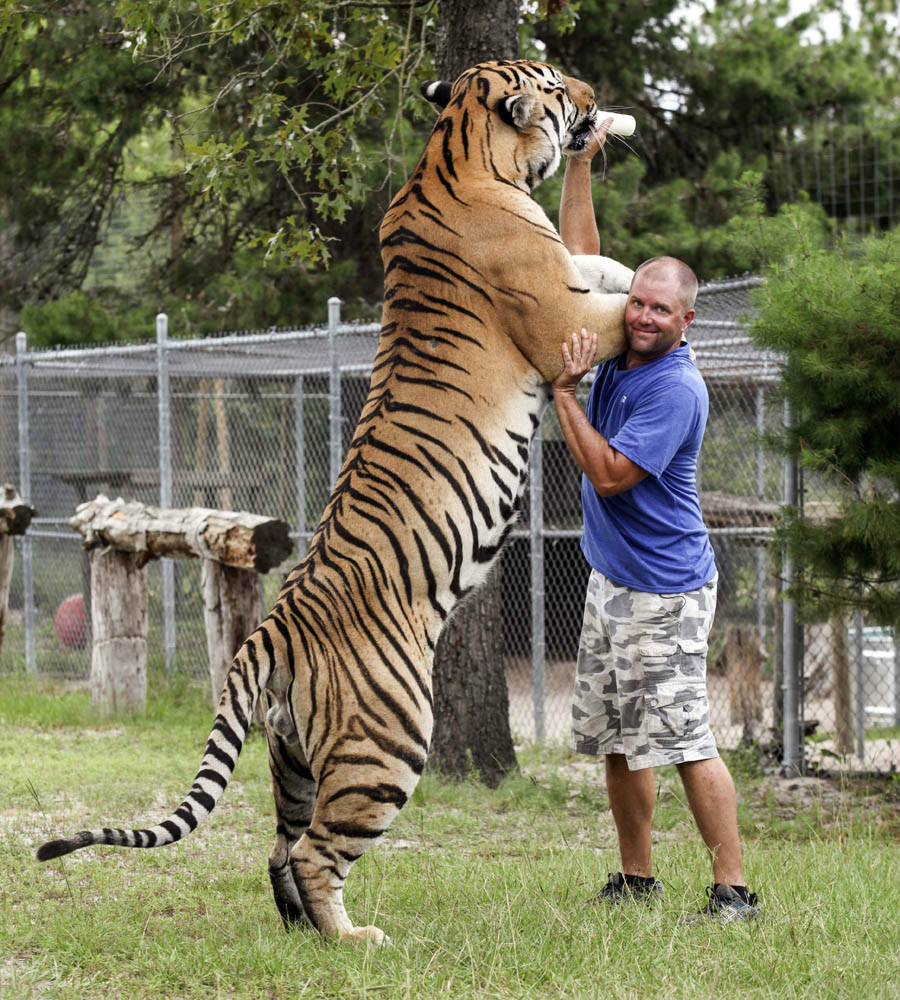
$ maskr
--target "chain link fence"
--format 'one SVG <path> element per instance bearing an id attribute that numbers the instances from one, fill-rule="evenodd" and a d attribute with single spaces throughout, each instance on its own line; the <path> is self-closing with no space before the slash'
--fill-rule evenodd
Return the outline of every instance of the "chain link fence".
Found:
<path id="1" fill-rule="evenodd" d="M 26 671 L 81 682 L 91 671 L 83 605 L 89 594 L 87 559 L 68 521 L 78 504 L 101 493 L 167 506 L 236 509 L 283 519 L 291 526 L 296 559 L 302 555 L 321 514 L 366 397 L 379 326 L 340 323 L 338 300 L 332 300 L 326 327 L 189 339 L 169 338 L 165 317 L 158 317 L 155 342 L 99 348 L 29 351 L 24 333 L 18 336 L 16 356 L 0 356 L 0 480 L 14 482 L 40 514 L 17 544 L 7 632 L 0 658 L 0 672 Z M 702 285 L 690 339 L 710 394 L 709 420 L 699 467 L 699 489 L 719 568 L 719 603 L 708 662 L 712 723 L 722 747 L 758 740 L 794 769 L 820 765 L 892 772 L 900 756 L 900 662 L 893 636 L 858 619 L 799 626 L 779 593 L 790 572 L 770 542 L 783 503 L 828 503 L 826 483 L 800 482 L 797 471 L 762 446 L 764 432 L 784 425 L 777 358 L 754 347 L 744 330 L 754 278 Z M 536 443 L 527 505 L 501 561 L 502 623 L 513 732 L 517 739 L 567 740 L 574 669 L 588 570 L 580 551 L 580 475 L 549 407 Z M 150 671 L 208 676 L 199 561 L 163 560 L 150 566 Z M 273 601 L 282 577 L 277 571 L 265 578 L 265 603 Z"/>

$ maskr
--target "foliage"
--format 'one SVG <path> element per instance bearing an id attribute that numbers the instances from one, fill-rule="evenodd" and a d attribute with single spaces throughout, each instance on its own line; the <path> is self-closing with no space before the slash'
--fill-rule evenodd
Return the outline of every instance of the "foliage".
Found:
<path id="1" fill-rule="evenodd" d="M 184 318 L 184 328 L 220 329 L 320 322 L 327 293 L 347 299 L 350 314 L 377 316 L 382 281 L 377 226 L 391 196 L 414 165 L 434 110 L 418 96 L 418 84 L 431 75 L 440 15 L 452 18 L 455 7 L 435 0 L 335 3 L 324 0 L 95 0 L 1 0 L 0 5 L 0 143 L 7 153 L 0 181 L 0 306 L 27 317 L 56 342 L 78 341 L 88 307 L 78 295 L 58 309 L 52 303 L 84 291 L 116 319 L 87 321 L 94 337 L 130 335 L 161 309 Z M 574 3 L 524 3 L 518 38 L 521 55 L 543 57 L 594 84 L 601 105 L 634 109 L 640 127 L 628 146 L 610 146 L 608 182 L 596 188 L 606 251 L 630 262 L 662 249 L 682 255 L 706 278 L 732 273 L 744 266 L 724 227 L 743 205 L 738 179 L 750 170 L 763 176 L 763 201 L 770 215 L 805 188 L 844 224 L 865 229 L 860 172 L 873 163 L 874 186 L 868 193 L 883 213 L 896 198 L 890 158 L 879 153 L 900 143 L 900 119 L 888 114 L 873 127 L 856 120 L 858 109 L 888 108 L 897 99 L 899 49 L 892 0 L 862 0 L 860 24 L 826 35 L 820 25 L 842 5 L 816 0 L 798 15 L 785 0 L 733 0 L 696 9 L 690 19 L 680 0 L 580 0 Z M 859 156 L 845 157 L 843 183 L 816 191 L 815 158 L 850 144 Z M 554 216 L 560 188 L 547 185 L 541 198 Z M 119 264 L 112 277 L 96 263 L 104 252 Z"/>
<path id="2" fill-rule="evenodd" d="M 5 4 L 0 25 L 0 145 L 4 150 L 4 169 L 0 174 L 0 216 L 4 221 L 3 298 L 16 303 L 25 293 L 38 300 L 81 285 L 86 275 L 91 252 L 101 235 L 121 178 L 123 152 L 130 141 L 161 121 L 168 98 L 151 65 L 135 61 L 119 28 L 107 20 L 109 5 L 73 5 L 47 0 Z"/>
<path id="3" fill-rule="evenodd" d="M 420 35 L 428 21 L 410 5 L 280 3 L 100 2 L 89 5 L 31 0 L 3 10 L 0 68 L 0 142 L 14 152 L 10 170 L 0 182 L 0 209 L 15 249 L 4 255 L 2 297 L 13 309 L 58 298 L 84 286 L 96 250 L 117 210 L 140 196 L 150 207 L 134 247 L 164 236 L 154 266 L 137 289 L 145 312 L 153 315 L 164 296 L 180 298 L 185 313 L 214 328 L 224 312 L 232 328 L 260 303 L 251 286 L 261 283 L 282 324 L 309 298 L 340 231 L 349 246 L 362 243 L 367 288 L 381 275 L 374 235 L 398 168 L 398 155 L 385 155 L 384 146 L 399 146 L 399 173 L 405 176 L 409 78 L 428 62 Z M 344 249 L 345 274 L 354 271 L 354 254 Z M 348 219 L 349 207 L 365 202 L 367 210 Z M 152 159 L 139 155 L 152 135 Z M 129 306 L 119 294 L 116 312 Z"/>
<path id="4" fill-rule="evenodd" d="M 343 319 L 372 318 L 369 304 L 358 299 L 358 262 L 352 259 L 337 260 L 327 272 L 307 271 L 287 277 L 283 271 L 263 268 L 249 250 L 236 255 L 228 271 L 213 273 L 202 287 L 181 293 L 161 292 L 149 305 L 141 289 L 133 293 L 104 287 L 73 291 L 41 305 L 26 305 L 21 312 L 21 326 L 28 331 L 28 346 L 35 348 L 67 344 L 103 344 L 118 341 L 145 341 L 155 336 L 155 313 L 167 313 L 172 337 L 182 337 L 195 334 L 278 327 L 294 316 L 308 317 L 315 325 L 324 325 L 329 297 L 336 294 L 344 300 Z"/>
<path id="5" fill-rule="evenodd" d="M 174 116 L 174 127 L 185 152 L 189 189 L 220 210 L 258 190 L 282 189 L 283 216 L 254 226 L 247 245 L 264 248 L 266 259 L 289 264 L 324 262 L 330 257 L 321 224 L 330 220 L 343 221 L 350 207 L 368 195 L 367 175 L 377 155 L 360 142 L 361 136 L 386 114 L 390 99 L 395 126 L 409 101 L 408 81 L 418 70 L 426 53 L 419 37 L 428 20 L 419 18 L 413 1 L 400 18 L 384 4 L 268 3 L 245 0 L 168 3 L 128 1 L 118 5 L 128 31 L 135 37 L 137 60 L 148 59 L 167 77 L 182 74 L 202 53 L 203 87 L 193 98 L 191 107 Z"/>
<path id="6" fill-rule="evenodd" d="M 837 501 L 835 510 L 794 512 L 783 527 L 782 537 L 794 557 L 796 581 L 792 592 L 807 616 L 823 615 L 850 606 L 861 606 L 880 624 L 900 626 L 900 388 L 900 231 L 873 236 L 858 244 L 843 241 L 830 250 L 821 245 L 821 228 L 810 224 L 799 208 L 784 211 L 780 226 L 761 227 L 762 252 L 767 262 L 766 283 L 757 296 L 752 331 L 757 343 L 784 354 L 784 392 L 793 409 L 793 426 L 780 445 L 799 460 L 809 476 L 822 478 Z"/>
<path id="7" fill-rule="evenodd" d="M 691 177 L 706 169 L 724 150 L 738 150 L 743 159 L 774 151 L 774 133 L 804 117 L 838 107 L 870 106 L 897 96 L 898 28 L 890 0 L 863 0 L 859 29 L 853 29 L 845 17 L 841 33 L 825 32 L 823 25 L 836 6 L 831 0 L 813 0 L 797 15 L 788 0 L 732 0 L 690 8 L 676 0 L 651 0 L 638 4 L 622 4 L 607 0 L 582 0 L 578 25 L 573 34 L 561 36 L 548 29 L 542 33 L 552 58 L 558 59 L 570 73 L 592 82 L 602 106 L 624 105 L 637 110 L 640 126 L 636 138 L 652 184 L 672 178 Z"/>

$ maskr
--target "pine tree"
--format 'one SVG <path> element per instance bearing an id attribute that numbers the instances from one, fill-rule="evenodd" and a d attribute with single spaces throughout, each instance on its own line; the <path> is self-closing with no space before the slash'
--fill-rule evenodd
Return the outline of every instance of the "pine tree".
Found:
<path id="1" fill-rule="evenodd" d="M 809 503 L 803 513 L 791 510 L 782 527 L 782 540 L 793 557 L 796 573 L 792 594 L 805 617 L 820 617 L 857 607 L 878 624 L 900 627 L 900 280 L 900 231 L 885 234 L 854 243 L 845 241 L 830 249 L 817 245 L 795 212 L 792 226 L 781 228 L 783 258 L 766 269 L 766 284 L 758 293 L 752 333 L 757 343 L 784 355 L 783 392 L 793 411 L 793 423 L 777 444 L 799 460 L 807 483 L 816 483 L 816 494 L 829 497 L 825 502 Z M 785 233 L 793 233 L 793 242 L 784 242 Z"/>

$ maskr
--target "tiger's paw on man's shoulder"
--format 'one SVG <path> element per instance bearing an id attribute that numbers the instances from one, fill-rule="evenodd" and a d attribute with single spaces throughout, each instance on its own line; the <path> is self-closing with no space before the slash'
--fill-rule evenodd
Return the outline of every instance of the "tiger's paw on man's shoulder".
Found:
<path id="1" fill-rule="evenodd" d="M 634 272 L 626 266 L 611 258 L 592 254 L 577 254 L 572 258 L 582 277 L 592 292 L 601 293 L 627 293 L 630 289 L 631 282 Z"/>

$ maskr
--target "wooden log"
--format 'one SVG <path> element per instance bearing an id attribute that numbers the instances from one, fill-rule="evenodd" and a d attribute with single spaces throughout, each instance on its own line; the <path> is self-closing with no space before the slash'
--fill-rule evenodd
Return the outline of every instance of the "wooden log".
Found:
<path id="1" fill-rule="evenodd" d="M 90 690 L 92 708 L 103 716 L 121 713 L 143 713 L 146 705 L 146 677 L 148 622 L 148 594 L 146 572 L 138 554 L 109 548 L 93 548 L 90 553 L 91 565 L 92 654 L 91 661 Z"/>
<path id="2" fill-rule="evenodd" d="M 8 616 L 8 596 L 12 577 L 14 558 L 14 545 L 11 535 L 24 534 L 37 511 L 34 507 L 22 500 L 15 486 L 6 482 L 0 488 L 0 652 L 2 649 Z"/>
<path id="3" fill-rule="evenodd" d="M 203 560 L 201 573 L 213 708 L 217 706 L 227 672 L 234 656 L 247 636 L 255 629 L 262 617 L 262 577 L 252 570 L 239 569 L 209 560 Z M 261 722 L 265 719 L 261 702 L 257 707 L 256 720 Z"/>
<path id="4" fill-rule="evenodd" d="M 748 745 L 753 742 L 756 726 L 762 718 L 761 683 L 763 662 L 766 656 L 758 629 L 747 625 L 732 625 L 727 628 L 724 645 L 718 661 L 723 664 L 728 682 L 731 724 L 742 726 L 742 741 Z"/>
<path id="5" fill-rule="evenodd" d="M 126 502 L 120 498 L 112 501 L 101 495 L 93 500 L 80 505 L 68 523 L 84 537 L 85 547 L 106 546 L 138 554 L 142 565 L 151 559 L 161 557 L 210 559 L 232 567 L 264 573 L 283 562 L 293 549 L 287 522 L 248 513 L 197 508 L 176 509 L 152 507 L 134 501 Z"/>

